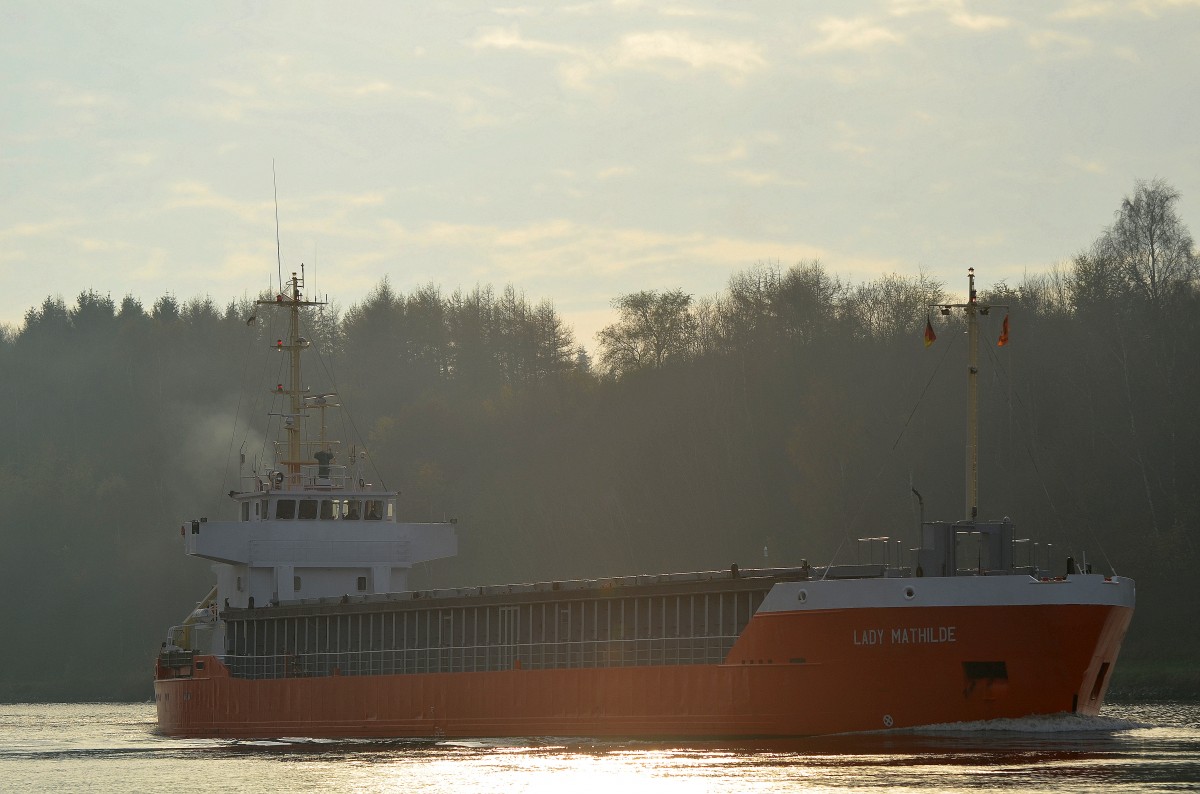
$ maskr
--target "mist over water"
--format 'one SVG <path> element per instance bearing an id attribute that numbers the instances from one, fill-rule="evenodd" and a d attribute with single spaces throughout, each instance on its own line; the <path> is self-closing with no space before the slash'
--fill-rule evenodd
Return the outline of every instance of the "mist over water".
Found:
<path id="1" fill-rule="evenodd" d="M 192 740 L 167 739 L 156 734 L 153 704 L 16 704 L 0 711 L 0 779 L 9 791 L 154 791 L 183 786 L 205 791 L 528 792 L 746 792 L 899 790 L 903 791 L 1094 790 L 1150 792 L 1186 790 L 1200 784 L 1200 703 L 1116 704 L 1094 719 L 1072 715 L 939 726 L 910 731 L 757 742 L 629 741 L 554 739 L 447 741 L 359 741 L 296 739 L 264 741 Z"/>

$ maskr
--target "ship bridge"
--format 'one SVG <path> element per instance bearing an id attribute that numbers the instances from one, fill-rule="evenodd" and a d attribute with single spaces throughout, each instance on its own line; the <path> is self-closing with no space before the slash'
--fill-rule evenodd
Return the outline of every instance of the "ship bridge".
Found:
<path id="1" fill-rule="evenodd" d="M 260 490 L 232 495 L 239 505 L 237 521 L 195 520 L 183 526 L 186 554 L 213 560 L 222 607 L 249 608 L 306 599 L 393 592 L 407 589 L 407 571 L 416 563 L 453 556 L 458 552 L 454 522 L 416 523 L 397 521 L 395 491 L 314 485 L 299 489 L 276 489 L 269 479 Z"/>
<path id="2" fill-rule="evenodd" d="M 336 391 L 313 392 L 302 383 L 301 356 L 313 344 L 299 332 L 303 314 L 326 304 L 303 296 L 304 278 L 295 274 L 273 299 L 256 300 L 256 307 L 284 312 L 288 330 L 270 346 L 283 357 L 281 369 L 287 374 L 268 391 L 274 400 L 267 420 L 278 434 L 268 460 L 248 471 L 244 455 L 238 489 L 228 492 L 236 507 L 233 520 L 196 519 L 181 525 L 186 554 L 211 560 L 217 579 L 216 590 L 199 603 L 190 625 L 198 631 L 213 627 L 211 645 L 220 653 L 223 645 L 221 611 L 280 605 L 303 600 L 380 594 L 406 590 L 408 572 L 417 563 L 456 555 L 457 541 L 454 522 L 416 523 L 398 521 L 398 492 L 369 480 L 366 451 L 353 446 L 348 452 L 327 432 L 327 411 L 340 408 Z M 191 647 L 204 647 L 208 638 L 191 643 Z"/>

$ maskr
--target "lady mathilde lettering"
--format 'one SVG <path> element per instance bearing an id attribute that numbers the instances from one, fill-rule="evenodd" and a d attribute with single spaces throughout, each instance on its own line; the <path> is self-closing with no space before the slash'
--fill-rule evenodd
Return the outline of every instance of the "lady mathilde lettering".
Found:
<path id="1" fill-rule="evenodd" d="M 855 629 L 852 633 L 853 644 L 863 646 L 879 646 L 890 640 L 890 644 L 935 644 L 956 642 L 956 626 L 930 626 L 923 627 L 892 628 L 890 632 L 881 628 Z"/>

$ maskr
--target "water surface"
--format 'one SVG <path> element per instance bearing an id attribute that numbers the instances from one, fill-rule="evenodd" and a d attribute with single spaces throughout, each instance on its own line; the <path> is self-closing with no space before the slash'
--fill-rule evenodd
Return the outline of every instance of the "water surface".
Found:
<path id="1" fill-rule="evenodd" d="M 1200 788 L 1200 703 L 1149 703 L 1110 705 L 1100 717 L 1060 716 L 798 740 L 749 742 L 625 741 L 562 739 L 453 741 L 183 740 L 158 736 L 153 704 L 21 704 L 0 706 L 0 780 L 5 791 L 246 791 L 561 792 L 565 794 L 656 792 L 908 791 L 1188 791 Z"/>

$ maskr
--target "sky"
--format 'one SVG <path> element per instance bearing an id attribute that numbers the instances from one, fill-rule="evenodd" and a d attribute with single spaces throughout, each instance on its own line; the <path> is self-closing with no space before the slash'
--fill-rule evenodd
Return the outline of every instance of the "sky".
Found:
<path id="1" fill-rule="evenodd" d="M 1180 218 L 1200 235 L 1200 0 L 985 2 L 942 0 L 692 2 L 619 0 L 535 5 L 464 2 L 4 2 L 0 8 L 0 323 L 17 329 L 28 309 L 57 294 L 70 305 L 82 291 L 140 298 L 148 308 L 160 295 L 210 296 L 218 305 L 271 288 L 277 279 L 276 192 L 279 254 L 285 274 L 304 264 L 310 291 L 349 308 L 386 278 L 403 294 L 431 283 L 445 291 L 511 284 L 534 302 L 549 299 L 585 346 L 613 319 L 612 298 L 643 289 L 681 289 L 699 298 L 720 293 L 732 275 L 764 263 L 785 267 L 817 257 L 828 271 L 856 284 L 885 274 L 930 274 L 961 294 L 967 266 L 976 267 L 981 287 L 1051 270 L 1094 241 L 1139 179 L 1163 178 L 1181 192 Z"/>

